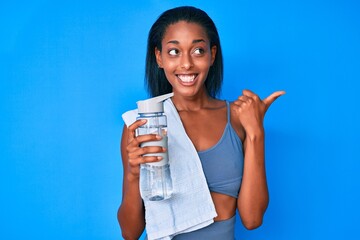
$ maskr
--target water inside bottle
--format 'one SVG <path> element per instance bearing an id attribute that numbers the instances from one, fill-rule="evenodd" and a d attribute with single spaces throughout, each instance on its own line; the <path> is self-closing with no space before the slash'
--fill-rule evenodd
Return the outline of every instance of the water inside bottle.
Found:
<path id="1" fill-rule="evenodd" d="M 171 197 L 172 193 L 172 184 L 170 174 L 169 164 L 161 166 L 152 166 L 148 164 L 142 164 L 140 170 L 141 172 L 140 176 L 141 192 L 142 197 L 151 201 L 157 201 L 167 199 Z"/>

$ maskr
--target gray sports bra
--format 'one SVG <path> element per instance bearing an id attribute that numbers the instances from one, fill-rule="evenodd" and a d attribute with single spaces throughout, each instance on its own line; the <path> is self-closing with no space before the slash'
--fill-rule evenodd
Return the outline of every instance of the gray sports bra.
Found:
<path id="1" fill-rule="evenodd" d="M 210 191 L 225 194 L 237 198 L 239 193 L 242 178 L 244 157 L 243 154 L 242 142 L 231 125 L 230 118 L 230 105 L 228 101 L 226 101 L 227 107 L 227 123 L 221 138 L 214 146 L 206 150 L 198 152 L 202 165 L 203 169 L 208 185 Z"/>

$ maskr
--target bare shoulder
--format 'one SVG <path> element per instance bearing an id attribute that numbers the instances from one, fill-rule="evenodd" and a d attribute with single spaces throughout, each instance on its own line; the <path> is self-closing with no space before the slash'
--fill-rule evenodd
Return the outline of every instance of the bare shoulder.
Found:
<path id="1" fill-rule="evenodd" d="M 244 141 L 245 137 L 245 131 L 241 123 L 237 114 L 238 114 L 236 110 L 237 106 L 232 102 L 230 102 L 230 116 L 231 124 L 234 129 L 238 135 L 241 140 Z"/>

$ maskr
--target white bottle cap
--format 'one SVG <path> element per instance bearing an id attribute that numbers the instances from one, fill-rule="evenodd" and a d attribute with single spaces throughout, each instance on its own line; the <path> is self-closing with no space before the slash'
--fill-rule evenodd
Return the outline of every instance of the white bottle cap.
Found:
<path id="1" fill-rule="evenodd" d="M 163 105 L 163 101 L 173 96 L 174 95 L 173 91 L 172 93 L 162 95 L 152 98 L 146 100 L 142 100 L 137 102 L 138 109 L 138 113 L 151 113 L 164 112 Z"/>

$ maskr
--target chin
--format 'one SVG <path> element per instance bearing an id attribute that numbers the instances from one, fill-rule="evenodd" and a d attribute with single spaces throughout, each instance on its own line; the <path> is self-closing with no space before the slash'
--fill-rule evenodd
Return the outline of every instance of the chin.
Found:
<path id="1" fill-rule="evenodd" d="M 177 90 L 172 90 L 178 95 L 180 95 L 184 97 L 192 97 L 197 95 L 202 91 L 198 89 L 179 89 Z"/>

